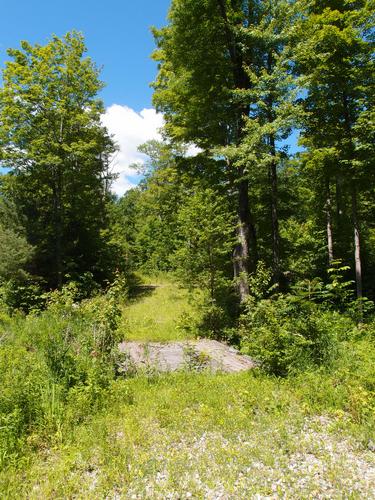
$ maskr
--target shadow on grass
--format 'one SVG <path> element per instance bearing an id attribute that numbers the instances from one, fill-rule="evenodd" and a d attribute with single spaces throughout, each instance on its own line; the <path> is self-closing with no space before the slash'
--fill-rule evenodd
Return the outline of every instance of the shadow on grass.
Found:
<path id="1" fill-rule="evenodd" d="M 145 297 L 152 295 L 152 294 L 159 285 L 144 284 L 141 277 L 137 275 L 132 275 L 129 281 L 129 298 L 131 302 L 135 302 Z"/>
<path id="2" fill-rule="evenodd" d="M 147 296 L 149 296 L 154 292 L 157 287 L 158 289 L 158 285 L 138 285 L 138 286 L 134 288 L 130 291 L 129 296 L 130 300 L 133 301 L 139 300 Z"/>

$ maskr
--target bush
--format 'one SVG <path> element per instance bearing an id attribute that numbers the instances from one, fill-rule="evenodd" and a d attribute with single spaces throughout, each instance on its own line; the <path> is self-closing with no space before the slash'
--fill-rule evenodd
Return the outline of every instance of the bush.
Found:
<path id="1" fill-rule="evenodd" d="M 277 375 L 284 376 L 290 373 L 324 365 L 329 365 L 337 355 L 339 337 L 344 335 L 346 330 L 349 326 L 353 328 L 352 322 L 342 319 L 338 313 L 323 310 L 313 303 L 305 301 L 298 301 L 292 296 L 280 296 L 273 299 L 264 299 L 256 303 L 254 299 L 250 297 L 240 321 L 241 349 L 260 362 L 262 367 L 267 371 Z"/>
<path id="2" fill-rule="evenodd" d="M 2 283 L 0 290 L 1 301 L 6 305 L 9 311 L 19 310 L 27 313 L 33 310 L 41 310 L 45 305 L 45 300 L 43 291 L 44 283 L 39 279 L 27 275 L 14 278 Z"/>
<path id="3" fill-rule="evenodd" d="M 62 433 L 101 407 L 107 390 L 115 376 L 115 357 L 112 352 L 118 341 L 117 323 L 120 312 L 119 306 L 120 294 L 124 294 L 125 284 L 119 277 L 108 289 L 106 293 L 79 303 L 75 302 L 77 288 L 73 282 L 61 290 L 46 295 L 47 308 L 42 312 L 30 314 L 26 317 L 18 315 L 0 322 L 0 411 L 0 461 L 4 464 L 17 459 L 18 454 L 27 450 L 26 444 L 39 447 L 44 440 L 61 439 Z"/>
<path id="4" fill-rule="evenodd" d="M 24 436 L 38 426 L 43 419 L 42 400 L 43 388 L 50 378 L 48 367 L 41 356 L 36 352 L 21 346 L 7 345 L 0 348 L 0 384 L 1 388 L 0 395 L 0 465 L 14 458 L 22 445 Z"/>

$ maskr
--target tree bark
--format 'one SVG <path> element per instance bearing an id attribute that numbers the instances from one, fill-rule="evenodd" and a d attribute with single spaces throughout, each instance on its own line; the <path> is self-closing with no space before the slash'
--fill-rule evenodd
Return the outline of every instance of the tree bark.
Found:
<path id="1" fill-rule="evenodd" d="M 63 281 L 63 266 L 62 243 L 63 226 L 62 213 L 62 187 L 61 168 L 57 167 L 55 170 L 55 176 L 53 190 L 53 211 L 54 215 L 55 235 L 55 262 L 56 284 L 58 289 L 61 289 Z"/>
<path id="2" fill-rule="evenodd" d="M 278 209 L 278 190 L 277 169 L 276 152 L 275 139 L 273 134 L 270 134 L 269 138 L 272 160 L 269 169 L 269 176 L 271 192 L 271 210 L 272 232 L 273 265 L 273 281 L 276 285 L 280 283 L 280 239 L 279 232 Z"/>
<path id="3" fill-rule="evenodd" d="M 330 187 L 330 182 L 327 176 L 326 183 L 326 206 L 327 228 L 326 226 L 327 232 L 327 237 L 328 259 L 329 265 L 331 265 L 334 259 L 333 246 L 333 239 L 332 216 L 332 205 Z"/>
<path id="4" fill-rule="evenodd" d="M 355 268 L 356 286 L 357 298 L 362 298 L 363 294 L 362 281 L 361 251 L 360 238 L 360 234 L 358 218 L 357 195 L 357 189 L 355 184 L 353 181 L 351 194 L 352 198 L 352 217 L 354 232 L 354 252 Z"/>
<path id="5" fill-rule="evenodd" d="M 241 304 L 249 294 L 248 275 L 250 267 L 249 265 L 250 247 L 250 225 L 249 214 L 248 191 L 248 181 L 245 179 L 240 181 L 238 188 L 238 200 L 237 223 L 236 231 L 237 239 L 237 243 L 234 250 L 233 259 L 234 276 L 236 281 Z"/>
<path id="6" fill-rule="evenodd" d="M 358 218 L 357 195 L 357 189 L 356 180 L 354 176 L 350 179 L 351 185 L 352 217 L 353 228 L 354 232 L 354 258 L 355 268 L 356 286 L 357 298 L 362 298 L 363 294 L 362 277 L 361 249 L 360 238 L 360 232 Z M 349 100 L 347 95 L 343 92 L 342 98 L 345 126 L 348 137 L 350 140 L 349 154 L 348 156 L 350 160 L 354 160 L 354 152 L 355 150 L 352 138 L 351 121 L 349 106 Z"/>
<path id="7" fill-rule="evenodd" d="M 241 304 L 249 294 L 248 275 L 251 270 L 255 270 L 257 258 L 257 249 L 255 228 L 251 221 L 249 203 L 249 189 L 248 180 L 244 176 L 244 168 L 239 168 L 235 176 L 234 184 L 238 193 L 237 210 L 237 225 L 236 229 L 237 243 L 234 250 L 233 257 L 234 277 L 237 278 L 237 286 Z M 225 1 L 223 0 L 218 0 L 219 11 L 224 23 L 224 28 L 229 56 L 231 62 L 234 87 L 237 89 L 248 89 L 250 82 L 244 68 L 241 50 L 238 48 L 236 40 L 228 20 Z M 241 105 L 237 110 L 238 117 L 234 142 L 235 144 L 239 144 L 243 135 L 243 128 L 245 124 L 245 120 L 249 114 L 249 107 Z M 230 167 L 230 170 L 233 174 L 234 169 Z"/>

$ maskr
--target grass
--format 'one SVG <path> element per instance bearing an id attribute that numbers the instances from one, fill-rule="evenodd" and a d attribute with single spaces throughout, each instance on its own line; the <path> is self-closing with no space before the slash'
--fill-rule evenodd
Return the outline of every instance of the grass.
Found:
<path id="1" fill-rule="evenodd" d="M 97 362 L 95 356 L 89 356 L 87 385 L 72 388 L 64 405 L 58 408 L 57 386 L 46 387 L 42 394 L 48 411 L 42 411 L 43 422 L 53 421 L 47 429 L 35 426 L 25 437 L 25 452 L 0 472 L 0 498 L 164 499 L 321 498 L 371 498 L 375 489 L 374 423 L 375 353 L 371 339 L 342 342 L 341 357 L 332 371 L 315 370 L 284 379 L 268 376 L 257 370 L 227 375 L 184 371 L 167 374 L 144 374 L 129 378 L 108 379 L 108 384 L 89 382 Z M 148 281 L 124 308 L 120 328 L 128 340 L 164 341 L 188 338 L 194 332 L 179 327 L 198 315 L 186 292 L 164 277 Z M 25 390 L 19 394 L 17 405 L 25 407 L 25 397 L 35 391 L 35 401 L 40 399 L 38 387 L 43 385 L 45 366 L 35 364 L 40 352 L 27 344 L 27 348 L 8 347 L 14 350 L 7 384 L 9 395 L 3 395 L 4 405 L 22 384 Z M 38 332 L 44 329 L 55 343 L 58 331 L 72 333 L 75 328 L 87 328 L 87 322 L 69 323 L 68 319 L 48 315 L 19 319 L 18 335 L 33 339 L 36 346 L 46 339 L 44 334 L 37 343 Z M 54 327 L 53 318 L 64 323 L 61 328 Z M 4 351 L 3 362 L 8 366 L 8 351 Z M 87 343 L 91 337 L 86 331 L 83 340 Z M 59 425 L 54 425 L 57 413 Z M 95 369 L 101 373 L 101 365 Z"/>
<path id="2" fill-rule="evenodd" d="M 125 339 L 123 340 L 164 342 L 194 338 L 194 332 L 185 326 L 196 317 L 197 312 L 189 298 L 188 292 L 166 277 L 144 277 L 144 284 L 136 289 L 136 294 L 131 298 L 129 303 L 124 306 L 122 319 L 119 328 Z"/>
<path id="3" fill-rule="evenodd" d="M 32 463 L 23 469 L 8 470 L 0 485 L 4 498 L 134 498 L 138 499 L 191 498 L 252 498 L 256 495 L 278 498 L 370 498 L 375 464 L 374 454 L 366 448 L 369 430 L 348 412 L 343 415 L 344 397 L 325 375 L 283 381 L 252 373 L 222 375 L 177 373 L 149 378 L 145 377 L 115 381 L 109 393 L 106 408 L 87 423 L 78 427 L 63 443 L 51 449 L 41 450 Z M 315 389 L 321 387 L 320 398 Z"/>

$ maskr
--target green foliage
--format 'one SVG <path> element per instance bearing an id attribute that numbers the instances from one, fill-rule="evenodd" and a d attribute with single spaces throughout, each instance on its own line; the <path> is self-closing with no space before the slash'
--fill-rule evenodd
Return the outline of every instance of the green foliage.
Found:
<path id="1" fill-rule="evenodd" d="M 0 380 L 2 389 L 0 393 L 0 466 L 14 459 L 16 454 L 25 443 L 25 435 L 39 425 L 43 425 L 43 417 L 41 409 L 41 400 L 43 387 L 49 377 L 48 369 L 42 357 L 33 349 L 25 346 L 7 345 L 2 344 L 0 348 Z"/>
<path id="2" fill-rule="evenodd" d="M 374 240 L 373 106 L 372 1 L 298 0 L 235 2 L 227 0 L 173 0 L 167 27 L 154 31 L 158 48 L 153 57 L 160 63 L 153 101 L 165 118 L 164 142 L 151 141 L 139 148 L 150 159 L 137 168 L 144 180 L 120 200 L 110 193 L 110 159 L 116 148 L 100 120 L 104 105 L 96 97 L 102 86 L 96 66 L 86 57 L 83 36 L 74 32 L 40 46 L 22 42 L 20 50 L 10 50 L 0 91 L 0 161 L 12 171 L 1 179 L 0 222 L 0 461 L 2 466 L 19 465 L 21 455 L 56 446 L 61 456 L 38 464 L 39 471 L 53 463 L 58 482 L 38 480 L 26 493 L 41 496 L 127 496 L 130 482 L 141 497 L 151 494 L 141 487 L 159 467 L 158 457 L 172 457 L 171 485 L 181 475 L 177 461 L 188 465 L 192 454 L 178 455 L 197 430 L 216 443 L 226 436 L 213 468 L 223 463 L 247 471 L 249 451 L 238 451 L 239 444 L 258 442 L 257 461 L 274 470 L 273 455 L 284 446 L 279 465 L 299 448 L 288 432 L 308 415 L 328 415 L 367 436 L 374 417 L 374 303 L 368 299 L 353 300 L 350 260 L 355 246 L 357 290 L 363 261 L 366 289 L 373 292 Z M 261 365 L 251 374 L 224 377 L 198 374 L 159 375 L 155 373 L 129 381 L 115 380 L 122 357 L 116 346 L 123 339 L 146 341 L 184 340 L 202 334 L 235 342 Z M 300 127 L 303 151 L 291 159 L 284 142 L 295 126 Z M 152 273 L 147 284 L 131 286 L 129 277 L 133 268 Z M 187 349 L 187 364 L 198 372 L 208 363 L 206 356 L 196 357 Z M 189 143 L 201 147 L 198 155 L 186 157 Z M 92 429 L 84 421 L 105 407 L 107 414 L 96 415 Z M 20 493 L 22 481 L 8 482 L 9 491 Z M 172 271 L 184 288 L 159 273 Z M 208 454 L 204 459 L 206 472 L 216 455 Z M 262 486 L 265 496 L 282 493 Z M 98 459 L 98 469 L 81 467 Z M 85 436 L 72 453 L 74 439 Z M 192 496 L 208 495 L 197 487 Z M 34 482 L 25 474 L 25 489 Z M 233 497 L 236 482 L 227 487 Z M 110 460 L 117 466 L 106 471 Z M 267 377 L 262 371 L 284 378 Z M 133 293 L 125 304 L 129 287 Z"/>
<path id="3" fill-rule="evenodd" d="M 21 309 L 27 311 L 40 304 L 42 292 L 40 288 L 41 281 L 36 278 L 31 276 L 27 269 L 33 256 L 33 248 L 27 241 L 25 234 L 25 229 L 20 219 L 17 214 L 16 206 L 3 196 L 0 196 L 0 294 L 2 302 L 6 305 L 9 310 L 16 309 Z"/>
<path id="4" fill-rule="evenodd" d="M 33 247 L 27 242 L 24 225 L 17 214 L 17 207 L 3 196 L 0 196 L 0 281 L 5 281 L 11 279 L 20 279 L 26 275 L 26 267 L 33 255 Z"/>
<path id="5" fill-rule="evenodd" d="M 39 310 L 43 308 L 45 304 L 45 300 L 43 288 L 44 284 L 42 280 L 27 275 L 11 279 L 3 283 L 0 288 L 0 293 L 1 299 L 8 309 L 9 312 L 20 310 L 27 313 L 34 310 Z"/>
<path id="6" fill-rule="evenodd" d="M 304 278 L 311 279 L 318 273 L 322 265 L 325 265 L 326 261 L 325 256 L 326 252 L 326 248 L 322 231 L 312 217 L 308 218 L 312 211 L 308 209 L 308 214 L 302 213 L 301 220 L 293 215 L 286 220 L 281 222 L 280 229 L 280 233 L 283 240 L 285 249 L 284 254 L 285 267 L 292 276 L 293 280 Z M 299 210 L 303 210 L 305 204 L 309 193 L 303 192 L 299 198 Z"/>
<path id="7" fill-rule="evenodd" d="M 341 260 L 337 260 L 332 262 L 327 271 L 329 280 L 326 284 L 319 278 L 314 278 L 311 280 L 306 279 L 298 282 L 292 287 L 294 293 L 298 298 L 303 299 L 320 301 L 324 303 L 328 306 L 333 306 L 344 311 L 345 308 L 353 298 L 353 281 L 348 281 L 345 279 L 345 275 L 350 268 L 342 264 Z"/>
<path id="8" fill-rule="evenodd" d="M 29 261 L 32 255 L 32 248 L 27 242 L 24 236 L 19 235 L 10 229 L 5 228 L 1 223 L 0 228 L 0 278 L 1 280 L 19 277 L 21 275 L 26 263 Z"/>
<path id="9" fill-rule="evenodd" d="M 347 313 L 353 320 L 357 324 L 363 324 L 363 322 L 371 320 L 374 316 L 375 309 L 375 305 L 373 301 L 368 299 L 367 297 L 363 297 L 355 300 L 348 304 L 346 311 Z"/>
<path id="10" fill-rule="evenodd" d="M 108 171 L 109 157 L 114 151 L 114 145 L 106 130 L 99 121 L 104 105 L 95 97 L 104 84 L 100 83 L 98 70 L 90 58 L 84 56 L 86 49 L 82 35 L 73 31 L 60 38 L 55 36 L 44 46 L 32 45 L 25 41 L 21 42 L 21 48 L 7 51 L 10 57 L 3 72 L 3 86 L 0 90 L 0 156 L 3 163 L 12 170 L 6 177 L 2 188 L 14 203 L 17 211 L 24 218 L 28 242 L 34 247 L 33 264 L 39 275 L 45 278 L 50 286 L 61 286 L 65 274 L 79 274 L 89 270 L 101 281 L 105 278 L 105 264 L 103 260 L 106 244 L 101 231 L 104 227 L 106 219 L 106 202 L 111 176 Z"/>
<path id="11" fill-rule="evenodd" d="M 175 255 L 181 277 L 186 284 L 199 286 L 210 291 L 211 297 L 214 298 L 216 290 L 222 286 L 226 286 L 223 270 L 228 261 L 233 242 L 232 232 L 233 222 L 228 216 L 228 209 L 225 198 L 217 194 L 211 189 L 201 189 L 197 188 L 187 200 L 178 213 L 178 224 L 181 241 L 180 245 Z"/>
<path id="12" fill-rule="evenodd" d="M 360 314 L 360 306 L 353 301 L 352 281 L 345 281 L 345 274 L 349 268 L 342 265 L 341 261 L 334 261 L 328 271 L 330 281 L 325 284 L 320 278 L 308 279 L 297 282 L 292 288 L 293 294 L 276 295 L 266 299 L 272 292 L 270 285 L 270 274 L 262 263 L 256 272 L 250 279 L 250 289 L 252 294 L 240 319 L 240 338 L 244 350 L 261 362 L 262 367 L 271 373 L 284 376 L 290 373 L 319 366 L 329 366 L 338 355 L 338 342 L 351 338 L 354 327 L 353 319 Z M 371 309 L 370 303 L 368 309 L 369 313 Z"/>
<path id="13" fill-rule="evenodd" d="M 131 189 L 125 193 L 123 197 L 108 204 L 109 227 L 108 231 L 109 235 L 109 241 L 113 248 L 116 248 L 119 254 L 119 264 L 125 267 L 128 272 L 134 269 L 136 264 L 140 258 L 137 247 L 138 227 L 140 215 L 139 200 L 141 193 L 139 189 Z"/>
<path id="14" fill-rule="evenodd" d="M 230 265 L 230 254 L 234 244 L 233 231 L 233 222 L 228 215 L 228 208 L 225 198 L 217 194 L 211 189 L 201 189 L 197 188 L 186 201 L 178 213 L 178 226 L 181 239 L 179 246 L 175 254 L 177 273 L 183 283 L 190 288 L 197 287 L 203 291 L 204 297 L 202 306 L 203 318 L 202 329 L 214 335 L 219 336 L 228 319 L 228 313 L 227 309 L 230 303 L 233 286 L 227 271 Z"/>
<path id="15" fill-rule="evenodd" d="M 299 17 L 295 25 L 295 37 L 294 58 L 300 86 L 306 95 L 301 101 L 303 112 L 301 116 L 302 135 L 301 142 L 306 149 L 302 154 L 310 178 L 314 180 L 314 188 L 318 209 L 331 220 L 335 256 L 349 263 L 349 256 L 354 249 L 351 243 L 354 226 L 358 235 L 366 224 L 357 222 L 364 218 L 363 209 L 374 187 L 374 178 L 372 170 L 369 166 L 371 133 L 365 138 L 360 130 L 366 122 L 370 132 L 373 128 L 369 123 L 369 109 L 373 109 L 374 89 L 369 76 L 373 73 L 373 41 L 371 33 L 373 25 L 373 5 L 371 1 L 347 2 L 301 0 L 294 5 Z M 357 290 L 361 288 L 361 273 L 357 267 L 361 257 L 357 255 L 356 272 Z M 372 262 L 368 264 L 362 256 L 362 265 L 367 264 L 366 272 L 371 272 Z M 363 238 L 361 242 L 362 253 L 367 244 Z"/>
<path id="16" fill-rule="evenodd" d="M 214 374 L 200 373 L 209 359 L 204 355 L 197 357 L 186 351 L 186 364 L 197 373 L 157 374 L 114 380 L 113 357 L 97 335 L 98 329 L 109 329 L 115 325 L 116 309 L 123 295 L 124 283 L 120 278 L 107 293 L 107 297 L 99 296 L 77 303 L 74 296 L 78 288 L 73 284 L 50 296 L 48 309 L 41 314 L 14 318 L 1 326 L 0 361 L 0 422 L 0 437 L 3 469 L 0 475 L 1 490 L 13 498 L 35 487 L 39 495 L 86 496 L 93 493 L 92 471 L 98 479 L 94 486 L 95 496 L 102 496 L 112 490 L 115 481 L 125 496 L 136 488 L 142 495 L 155 477 L 155 457 L 160 457 L 160 466 L 168 466 L 175 486 L 188 462 L 210 483 L 212 466 L 223 477 L 231 477 L 228 486 L 232 492 L 248 459 L 273 464 L 275 453 L 282 463 L 292 453 L 311 453 L 311 443 L 306 447 L 300 443 L 310 419 L 331 422 L 323 434 L 325 440 L 337 438 L 341 446 L 346 435 L 353 435 L 367 447 L 373 431 L 374 389 L 374 324 L 355 329 L 349 317 L 327 311 L 298 297 L 260 298 L 250 306 L 243 318 L 243 348 L 254 355 L 251 346 L 268 356 L 264 366 L 276 367 L 291 375 L 286 379 L 266 376 L 258 370 L 240 374 Z M 176 327 L 178 315 L 187 304 L 186 292 L 165 278 L 162 282 L 151 278 L 148 285 L 159 284 L 153 291 L 143 289 L 140 301 L 124 307 L 124 318 L 155 320 L 146 324 L 150 340 L 163 340 L 153 335 L 157 326 L 173 338 L 169 322 L 173 319 Z M 269 294 L 269 274 L 261 264 L 251 286 L 264 288 L 263 296 Z M 267 349 L 262 339 L 276 331 L 279 335 Z M 202 438 L 209 449 L 207 454 L 196 456 L 196 442 L 202 450 Z M 128 482 L 121 482 L 123 468 L 129 471 Z M 234 473 L 233 457 L 234 453 L 240 463 Z M 330 360 L 332 371 L 320 365 Z M 194 449 L 195 461 L 185 461 Z M 265 483 L 263 469 L 258 484 Z M 117 330 L 121 330 L 126 322 L 120 321 Z M 166 486 L 163 482 L 160 492 L 165 494 Z M 224 475 L 222 465 L 229 464 Z M 314 444 L 318 434 L 314 429 Z"/>
<path id="17" fill-rule="evenodd" d="M 265 266 L 264 262 L 260 261 L 259 260 L 256 271 L 250 275 L 248 279 L 249 283 L 249 288 L 250 294 L 254 299 L 259 300 L 265 298 L 271 292 L 273 287 L 271 286 L 272 280 L 271 271 Z"/>
<path id="18" fill-rule="evenodd" d="M 345 308 L 353 297 L 353 280 L 349 281 L 345 280 L 345 273 L 351 268 L 348 266 L 343 266 L 340 260 L 331 262 L 331 266 L 328 270 L 329 282 L 325 286 L 322 294 L 323 300 L 327 301 L 332 303 L 342 310 Z"/>
<path id="19" fill-rule="evenodd" d="M 158 48 L 152 57 L 160 63 L 160 71 L 154 84 L 155 90 L 153 99 L 157 108 L 163 111 L 166 121 L 166 132 L 177 141 L 193 142 L 205 148 L 224 144 L 227 136 L 226 125 L 230 128 L 236 122 L 238 105 L 233 96 L 234 85 L 233 72 L 228 55 L 225 22 L 220 14 L 220 10 L 210 1 L 175 0 L 172 4 L 169 13 L 170 25 L 159 30 L 153 29 Z M 240 16 L 236 8 L 228 14 L 232 23 Z"/>
<path id="20" fill-rule="evenodd" d="M 47 309 L 39 314 L 34 313 L 26 317 L 17 316 L 2 323 L 2 336 L 0 346 L 0 382 L 2 389 L 0 397 L 0 433 L 1 461 L 4 466 L 32 448 L 54 440 L 61 440 L 62 434 L 95 411 L 101 406 L 106 389 L 115 376 L 115 357 L 113 353 L 120 339 L 117 329 L 120 312 L 120 304 L 126 293 L 126 285 L 122 277 L 118 277 L 103 295 L 77 302 L 80 291 L 77 283 L 71 283 L 45 297 Z"/>
<path id="21" fill-rule="evenodd" d="M 356 473 L 358 463 L 366 463 L 366 471 L 372 464 L 371 451 L 367 449 L 373 440 L 374 418 L 374 348 L 368 340 L 346 344 L 343 357 L 331 373 L 324 370 L 306 372 L 285 380 L 255 372 L 235 374 L 182 373 L 118 380 L 111 386 L 106 397 L 104 410 L 87 422 L 73 428 L 63 443 L 33 456 L 22 468 L 5 470 L 0 476 L 1 488 L 5 495 L 14 498 L 26 496 L 32 491 L 43 497 L 105 497 L 116 489 L 116 493 L 125 498 L 134 495 L 144 498 L 148 496 L 204 497 L 207 490 L 220 481 L 220 492 L 240 498 L 257 495 L 274 496 L 275 479 L 283 483 L 279 494 L 294 498 L 324 492 L 316 478 L 318 469 L 322 481 L 331 481 L 331 495 L 349 497 L 354 487 L 364 497 L 371 496 L 371 490 L 362 475 L 362 468 Z M 305 461 L 310 465 L 312 452 L 315 458 L 313 469 L 296 467 Z M 198 369 L 204 360 L 191 360 Z M 252 467 L 251 475 L 244 475 L 244 469 Z"/>
<path id="22" fill-rule="evenodd" d="M 274 299 L 265 299 L 258 302 L 250 299 L 240 322 L 240 330 L 242 349 L 260 362 L 262 367 L 268 372 L 283 376 L 289 373 L 313 368 L 319 366 L 326 366 L 332 363 L 338 353 L 338 336 L 343 334 L 342 328 L 347 328 L 348 322 L 343 322 L 338 314 L 325 311 L 311 303 L 304 301 L 296 301 L 294 296 L 281 296 Z"/>
<path id="23" fill-rule="evenodd" d="M 183 190 L 183 182 L 176 166 L 178 154 L 183 154 L 182 150 L 174 148 L 164 142 L 150 141 L 138 147 L 140 151 L 148 154 L 149 158 L 142 167 L 145 176 L 138 188 L 129 191 L 113 206 L 111 216 L 111 227 L 112 239 L 118 243 L 121 249 L 123 258 L 129 265 L 149 274 L 168 271 L 173 269 L 173 255 L 175 251 L 178 238 L 177 219 L 178 210 L 184 199 Z M 141 168 L 137 165 L 132 165 L 137 169 Z"/>

